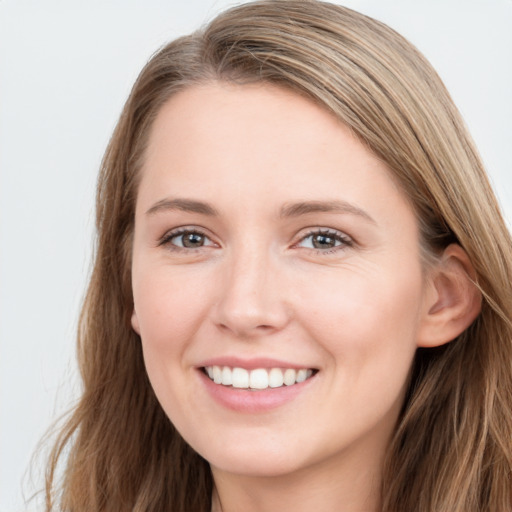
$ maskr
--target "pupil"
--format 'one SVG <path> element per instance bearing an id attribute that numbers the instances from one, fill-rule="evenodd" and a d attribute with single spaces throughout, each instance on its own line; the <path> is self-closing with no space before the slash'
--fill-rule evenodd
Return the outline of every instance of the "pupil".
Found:
<path id="1" fill-rule="evenodd" d="M 329 247 L 327 248 L 333 247 L 335 242 L 333 238 L 329 236 L 320 234 L 321 235 L 316 235 L 313 239 L 313 244 L 315 248 L 324 248 Z"/>
<path id="2" fill-rule="evenodd" d="M 195 247 L 202 246 L 203 242 L 203 236 L 199 234 L 195 233 L 190 233 L 183 236 L 183 245 L 186 247 Z"/>

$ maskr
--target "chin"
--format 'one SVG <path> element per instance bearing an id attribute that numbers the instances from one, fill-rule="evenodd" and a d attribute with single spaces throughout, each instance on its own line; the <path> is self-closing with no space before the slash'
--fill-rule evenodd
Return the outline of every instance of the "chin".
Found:
<path id="1" fill-rule="evenodd" d="M 273 444 L 262 446 L 262 443 L 247 443 L 241 444 L 232 442 L 228 446 L 224 445 L 216 447 L 210 445 L 205 449 L 196 449 L 200 455 L 208 461 L 212 467 L 224 472 L 246 476 L 261 477 L 272 477 L 283 476 L 295 472 L 308 464 L 304 457 L 297 458 L 297 449 L 281 445 L 277 446 Z"/>
<path id="2" fill-rule="evenodd" d="M 288 475 L 294 473 L 303 467 L 300 461 L 284 459 L 281 457 L 268 457 L 260 455 L 252 458 L 252 461 L 245 458 L 236 456 L 213 458 L 209 462 L 212 467 L 227 473 L 236 474 L 241 476 L 256 477 L 278 477 Z"/>

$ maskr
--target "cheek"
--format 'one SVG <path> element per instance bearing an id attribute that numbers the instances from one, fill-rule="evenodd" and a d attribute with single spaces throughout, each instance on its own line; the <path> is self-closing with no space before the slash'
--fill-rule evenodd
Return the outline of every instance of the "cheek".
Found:
<path id="1" fill-rule="evenodd" d="M 422 292 L 422 280 L 420 268 L 406 273 L 392 268 L 387 272 L 358 272 L 356 268 L 343 274 L 338 280 L 332 276 L 317 277 L 314 290 L 303 303 L 298 305 L 303 312 L 299 315 L 312 336 L 331 356 L 335 364 L 346 365 L 353 363 L 351 368 L 355 373 L 371 366 L 374 372 L 386 366 L 403 366 L 405 374 L 410 365 L 416 346 L 416 333 L 419 321 Z"/>
<path id="2" fill-rule="evenodd" d="M 199 286 L 193 276 L 188 279 L 180 278 L 179 274 L 168 272 L 153 272 L 142 273 L 134 283 L 134 296 L 135 308 L 140 327 L 142 342 L 164 351 L 170 349 L 174 352 L 178 346 L 192 334 L 193 329 L 197 328 L 198 320 L 204 315 L 207 294 L 203 285 Z"/>
<path id="3" fill-rule="evenodd" d="M 318 289 L 323 288 L 322 293 L 311 293 L 303 305 L 301 316 L 303 327 L 316 344 L 322 347 L 326 362 L 325 381 L 326 396 L 332 397 L 318 405 L 318 417 L 332 418 L 330 422 L 325 423 L 323 435 L 326 439 L 337 439 L 341 428 L 349 438 L 355 438 L 375 425 L 385 423 L 392 429 L 402 403 L 410 370 L 416 349 L 416 334 L 421 296 L 421 273 L 409 275 L 400 279 L 400 274 L 366 277 L 354 272 L 337 282 L 333 279 L 317 280 Z"/>
<path id="4" fill-rule="evenodd" d="M 204 286 L 199 286 L 193 276 L 183 277 L 183 273 L 171 272 L 169 268 L 159 269 L 155 265 L 150 272 L 140 272 L 134 280 L 134 295 L 137 318 L 139 323 L 145 366 L 153 388 L 160 402 L 167 413 L 180 414 L 181 404 L 189 400 L 183 395 L 189 392 L 182 384 L 183 371 L 189 371 L 186 354 L 206 314 L 207 308 L 207 293 Z"/>
<path id="5" fill-rule="evenodd" d="M 207 308 L 206 291 L 204 286 L 199 287 L 193 276 L 184 277 L 185 273 L 171 272 L 169 268 L 159 268 L 154 264 L 149 272 L 144 272 L 139 268 L 133 283 L 135 308 L 139 325 L 145 366 L 150 381 L 157 398 L 169 417 L 178 420 L 186 415 L 187 404 L 193 403 L 193 397 L 189 388 L 184 385 L 184 372 L 192 371 L 187 362 L 187 352 L 206 314 Z"/>

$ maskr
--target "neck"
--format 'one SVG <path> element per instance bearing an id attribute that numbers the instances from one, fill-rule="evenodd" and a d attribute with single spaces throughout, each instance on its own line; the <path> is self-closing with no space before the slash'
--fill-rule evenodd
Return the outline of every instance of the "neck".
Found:
<path id="1" fill-rule="evenodd" d="M 378 512 L 380 508 L 380 499 L 381 465 L 363 466 L 360 459 L 345 458 L 342 464 L 333 457 L 333 460 L 323 461 L 321 467 L 314 465 L 289 474 L 276 476 L 252 476 L 232 474 L 212 467 L 215 485 L 212 512 L 236 512 L 240 510 L 247 512 L 281 512 L 286 509 L 295 512 L 309 512 L 314 509 L 324 512 Z"/>

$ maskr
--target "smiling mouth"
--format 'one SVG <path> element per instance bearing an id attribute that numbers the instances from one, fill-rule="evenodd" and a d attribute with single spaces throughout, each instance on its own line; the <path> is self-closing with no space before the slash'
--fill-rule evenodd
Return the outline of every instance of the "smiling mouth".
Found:
<path id="1" fill-rule="evenodd" d="M 202 368 L 203 372 L 216 384 L 239 389 L 256 390 L 263 390 L 269 388 L 278 388 L 286 386 L 291 386 L 303 382 L 316 374 L 318 370 L 310 368 L 295 369 L 271 368 L 267 369 L 261 368 L 250 370 L 238 367 L 220 366 L 207 366 Z"/>

